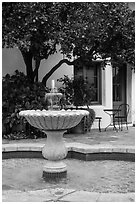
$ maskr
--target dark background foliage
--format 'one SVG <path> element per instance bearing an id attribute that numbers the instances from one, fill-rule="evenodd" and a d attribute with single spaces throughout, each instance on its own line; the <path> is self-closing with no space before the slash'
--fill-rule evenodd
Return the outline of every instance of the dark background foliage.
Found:
<path id="1" fill-rule="evenodd" d="M 57 80 L 62 83 L 62 85 L 59 89 L 61 93 L 62 92 L 65 98 L 66 104 L 68 105 L 72 105 L 72 104 L 77 107 L 80 106 L 89 106 L 93 100 L 95 95 L 95 91 L 94 87 L 93 87 L 85 80 L 81 77 L 73 79 L 70 79 L 68 76 L 64 75 L 64 78 L 61 78 Z"/>
<path id="2" fill-rule="evenodd" d="M 30 109 L 38 110 L 47 109 L 47 105 L 45 101 L 45 94 L 51 90 L 46 87 L 40 82 L 36 82 L 32 84 L 25 75 L 25 74 L 16 70 L 15 74 L 11 75 L 7 74 L 2 81 L 2 128 L 3 138 L 8 139 L 16 139 L 35 138 L 44 137 L 44 133 L 37 129 L 31 126 L 23 116 L 23 118 L 18 115 L 21 110 L 32 110 Z M 85 105 L 88 106 L 94 97 L 94 90 L 86 81 L 81 78 L 75 79 L 71 79 L 67 76 L 63 76 L 65 77 L 58 80 L 63 84 L 59 91 L 63 93 L 64 98 L 62 102 L 63 108 L 72 107 L 76 106 L 76 107 Z M 95 111 L 90 109 L 90 118 L 87 119 L 85 123 L 89 130 L 95 118 Z"/>
<path id="3" fill-rule="evenodd" d="M 3 133 L 3 137 L 6 137 L 9 133 L 10 137 L 12 137 L 16 136 L 16 140 L 18 135 L 20 139 L 22 133 L 23 137 L 33 137 L 36 133 L 36 137 L 38 137 L 38 130 L 37 130 L 29 125 L 25 119 L 19 117 L 19 113 L 21 110 L 32 109 L 36 110 L 37 109 L 41 109 L 45 108 L 44 97 L 46 92 L 49 92 L 48 88 L 45 88 L 43 84 L 41 82 L 37 82 L 33 84 L 31 84 L 27 77 L 23 73 L 16 70 L 14 74 L 10 76 L 8 73 L 4 78 L 3 76 L 2 85 L 2 115 Z"/>

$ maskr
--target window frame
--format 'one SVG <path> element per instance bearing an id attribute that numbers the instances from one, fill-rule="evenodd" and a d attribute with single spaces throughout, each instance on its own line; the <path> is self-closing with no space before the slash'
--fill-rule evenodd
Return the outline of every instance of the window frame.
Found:
<path id="1" fill-rule="evenodd" d="M 97 100 L 95 101 L 93 101 L 89 104 L 92 105 L 102 105 L 102 87 L 101 89 L 102 85 L 101 87 L 102 83 L 102 75 L 101 62 L 96 62 L 98 61 L 94 62 L 93 62 L 88 65 L 74 68 L 74 75 L 75 77 L 82 76 L 83 79 L 86 80 L 87 80 L 88 76 L 88 72 L 92 67 L 96 67 L 95 68 L 97 71 L 97 75 L 95 76 L 94 74 L 93 78 L 95 78 L 96 77 L 97 81 Z"/>

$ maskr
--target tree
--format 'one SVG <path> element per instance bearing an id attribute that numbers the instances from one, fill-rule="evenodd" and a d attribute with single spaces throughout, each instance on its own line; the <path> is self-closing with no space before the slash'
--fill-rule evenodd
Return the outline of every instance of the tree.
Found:
<path id="1" fill-rule="evenodd" d="M 50 3 L 41 2 L 35 3 L 25 2 L 3 2 L 3 46 L 10 47 L 16 46 L 20 49 L 26 63 L 27 75 L 33 82 L 39 67 L 40 61 L 43 59 L 48 59 L 49 55 L 54 54 L 57 50 L 57 45 L 60 45 L 60 51 L 65 57 L 48 72 L 43 78 L 42 82 L 46 85 L 46 81 L 53 73 L 56 70 L 64 63 L 70 65 L 74 65 L 80 63 L 84 64 L 89 63 L 96 58 L 96 55 L 100 54 L 103 59 L 110 57 L 112 61 L 117 61 L 128 62 L 134 66 L 135 34 L 135 18 L 134 11 L 130 10 L 127 3 L 117 2 L 48 2 Z M 33 71 L 32 69 L 32 58 L 36 59 L 37 65 Z"/>
<path id="2" fill-rule="evenodd" d="M 54 13 L 52 13 L 52 9 L 53 3 L 48 3 L 26 2 L 3 2 L 2 7 L 2 21 L 3 30 L 2 35 L 3 43 L 3 47 L 16 47 L 20 49 L 26 65 L 26 71 L 27 75 L 31 82 L 34 82 L 34 79 L 37 78 L 38 71 L 41 59 L 47 59 L 49 55 L 54 54 L 56 50 L 56 39 L 55 42 L 53 37 L 56 27 L 56 21 L 52 18 L 54 18 Z M 36 60 L 36 65 L 33 71 L 32 64 L 32 59 Z"/>

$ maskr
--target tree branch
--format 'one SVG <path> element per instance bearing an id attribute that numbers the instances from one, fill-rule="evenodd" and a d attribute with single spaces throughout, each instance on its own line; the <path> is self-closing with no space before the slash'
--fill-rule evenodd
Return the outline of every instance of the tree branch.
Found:
<path id="1" fill-rule="evenodd" d="M 64 63 L 67 63 L 65 64 L 72 66 L 70 65 L 74 65 L 81 59 L 79 58 L 76 59 L 72 61 L 67 60 L 69 59 L 64 59 L 60 60 L 58 64 L 57 64 L 43 77 L 42 82 L 46 87 L 46 85 L 47 81 L 50 76 Z"/>

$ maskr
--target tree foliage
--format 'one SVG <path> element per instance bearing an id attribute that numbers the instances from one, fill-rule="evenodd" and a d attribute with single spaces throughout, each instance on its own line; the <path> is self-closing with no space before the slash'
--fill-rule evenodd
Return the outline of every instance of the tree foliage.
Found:
<path id="1" fill-rule="evenodd" d="M 60 45 L 60 51 L 66 58 L 65 60 L 60 62 L 54 67 L 50 71 L 43 79 L 43 83 L 46 83 L 46 81 L 51 75 L 61 64 L 66 63 L 71 65 L 77 63 L 85 63 L 91 60 L 95 59 L 96 55 L 100 54 L 102 58 L 111 57 L 112 60 L 117 61 L 119 60 L 130 63 L 134 65 L 135 27 L 135 20 L 134 11 L 130 10 L 127 3 L 119 2 L 3 2 L 2 7 L 2 24 L 3 30 L 2 35 L 3 47 L 18 47 L 23 55 L 26 66 L 28 77 L 35 77 L 42 59 L 48 59 L 49 55 L 54 54 L 57 50 L 57 45 Z M 32 69 L 32 57 L 37 61 L 35 70 Z"/>

